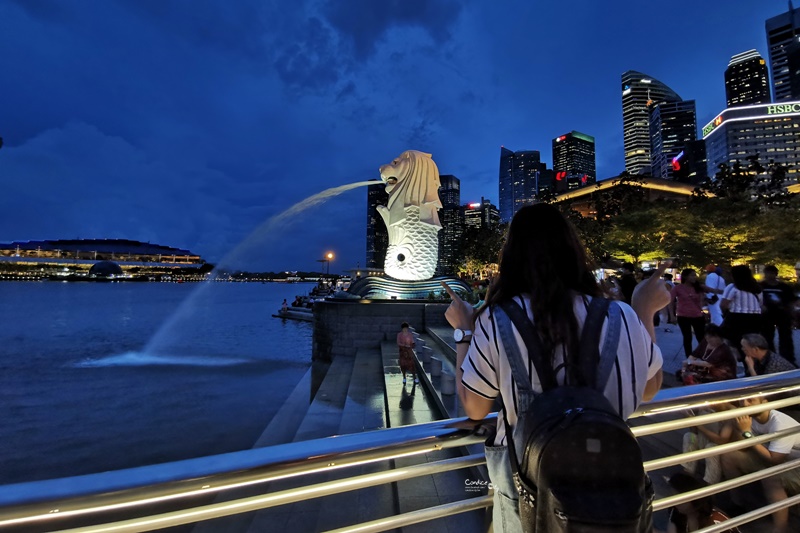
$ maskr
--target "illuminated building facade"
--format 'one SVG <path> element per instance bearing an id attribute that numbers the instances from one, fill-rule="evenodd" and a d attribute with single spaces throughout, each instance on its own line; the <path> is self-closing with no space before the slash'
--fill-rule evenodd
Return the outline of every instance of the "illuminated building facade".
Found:
<path id="1" fill-rule="evenodd" d="M 461 244 L 464 228 L 464 213 L 461 205 L 460 180 L 452 175 L 440 175 L 439 197 L 443 206 L 439 213 L 439 219 L 443 227 L 438 233 L 439 244 L 438 261 L 436 275 L 451 275 L 455 274 L 461 251 Z"/>
<path id="2" fill-rule="evenodd" d="M 553 160 L 553 170 L 556 192 L 562 192 L 595 183 L 596 179 L 596 168 L 595 141 L 594 137 L 575 131 L 571 131 L 552 140 Z"/>
<path id="3" fill-rule="evenodd" d="M 8 243 L 0 243 L 0 273 L 35 272 L 41 277 L 75 275 L 85 276 L 93 266 L 99 263 L 108 263 L 125 273 L 125 277 L 163 275 L 180 272 L 197 279 L 211 268 L 202 258 L 188 250 L 125 239 L 67 239 L 63 240 L 20 241 Z"/>
<path id="4" fill-rule="evenodd" d="M 747 156 L 758 155 L 762 165 L 767 166 L 770 161 L 786 166 L 794 182 L 800 167 L 800 100 L 725 109 L 702 129 L 707 153 L 709 176 L 714 176 L 718 170 L 718 166 L 724 163 L 731 164 L 738 160 L 744 163 Z"/>
<path id="5" fill-rule="evenodd" d="M 701 138 L 687 143 L 681 151 L 671 159 L 672 175 L 671 179 L 685 183 L 698 184 L 704 181 L 708 178 L 708 163 L 706 153 L 705 143 Z"/>
<path id="6" fill-rule="evenodd" d="M 621 78 L 622 96 L 623 134 L 626 170 L 632 174 L 646 173 L 650 170 L 651 158 L 650 121 L 650 107 L 663 102 L 679 102 L 682 98 L 665 84 L 654 78 L 643 73 L 631 70 L 624 73 Z"/>
<path id="7" fill-rule="evenodd" d="M 773 101 L 796 100 L 800 99 L 800 30 L 798 30 L 798 17 L 800 17 L 800 8 L 787 11 L 787 12 L 767 20 L 765 25 L 768 47 L 773 96 Z"/>
<path id="8" fill-rule="evenodd" d="M 124 239 L 71 239 L 67 240 L 17 241 L 6 244 L 0 244 L 0 259 L 22 261 L 29 259 L 72 261 L 114 261 L 122 265 L 130 263 L 150 263 L 177 266 L 201 265 L 205 263 L 200 256 L 193 254 L 188 250 Z"/>
<path id="9" fill-rule="evenodd" d="M 753 49 L 733 56 L 730 61 L 724 75 L 726 92 L 727 107 L 762 104 L 771 102 L 766 62 L 757 51 Z"/>
<path id="10" fill-rule="evenodd" d="M 368 204 L 367 209 L 366 244 L 366 268 L 377 269 L 383 269 L 384 265 L 386 252 L 388 248 L 388 230 L 383 220 L 377 210 L 378 205 L 386 206 L 388 202 L 388 194 L 385 190 L 385 185 L 381 182 L 375 182 L 378 184 L 368 186 L 367 197 Z"/>
<path id="11" fill-rule="evenodd" d="M 697 128 L 695 100 L 674 102 L 663 102 L 652 106 L 650 117 L 651 161 L 651 175 L 656 178 L 671 179 L 673 175 L 674 166 L 680 167 L 680 163 L 676 160 L 673 166 L 673 160 L 684 150 L 688 143 L 695 141 L 697 136 Z"/>
<path id="12" fill-rule="evenodd" d="M 501 146 L 499 178 L 499 209 L 502 222 L 510 222 L 516 212 L 523 206 L 532 204 L 536 198 L 541 168 L 540 151 L 520 151 L 514 152 Z"/>
<path id="13" fill-rule="evenodd" d="M 464 205 L 464 219 L 465 227 L 478 229 L 483 228 L 491 228 L 496 227 L 500 224 L 501 216 L 497 207 L 488 200 L 482 197 L 481 202 L 472 203 Z"/>

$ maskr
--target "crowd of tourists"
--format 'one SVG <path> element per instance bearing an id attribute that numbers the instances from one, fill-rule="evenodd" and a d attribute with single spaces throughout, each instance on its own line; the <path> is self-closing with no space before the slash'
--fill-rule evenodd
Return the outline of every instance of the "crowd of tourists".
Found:
<path id="1" fill-rule="evenodd" d="M 795 284 L 778 280 L 778 269 L 771 264 L 763 268 L 761 281 L 757 281 L 749 267 L 744 265 L 734 266 L 727 272 L 717 265 L 706 265 L 702 279 L 692 268 L 682 269 L 677 284 L 667 272 L 662 276 L 670 289 L 671 302 L 657 314 L 656 323 L 676 324 L 680 330 L 686 359 L 677 375 L 683 384 L 690 385 L 796 370 L 797 362 L 792 334 L 799 317 L 800 262 L 797 262 Z M 800 433 L 739 450 L 685 464 L 685 470 L 672 476 L 668 483 L 683 493 L 800 458 Z M 694 428 L 684 435 L 683 448 L 685 452 L 747 439 L 800 426 L 796 419 L 778 410 L 770 409 L 768 399 L 760 396 L 742 401 L 739 405 L 727 403 L 716 404 L 697 415 L 764 404 L 764 411 Z M 800 492 L 800 470 L 791 470 L 760 480 L 761 492 L 755 494 L 749 486 L 731 491 L 733 506 L 747 508 L 747 500 L 760 499 L 767 503 L 776 503 Z M 725 520 L 725 514 L 712 505 L 712 498 L 702 498 L 670 509 L 668 531 L 692 531 Z M 618 281 L 610 288 L 623 300 L 628 301 L 637 284 L 647 277 L 648 272 L 637 272 L 632 264 L 624 264 Z M 774 531 L 783 532 L 789 529 L 789 511 L 784 509 L 772 514 Z M 742 371 L 737 373 L 737 362 L 741 362 Z"/>
<path id="2" fill-rule="evenodd" d="M 757 281 L 747 265 L 735 265 L 727 272 L 717 265 L 710 264 L 705 267 L 702 280 L 695 269 L 687 268 L 682 270 L 676 284 L 671 273 L 664 273 L 663 278 L 670 291 L 670 302 L 655 317 L 655 325 L 664 325 L 676 324 L 681 332 L 686 360 L 678 376 L 686 385 L 736 378 L 736 360 L 744 364 L 745 375 L 759 375 L 795 369 L 797 365 L 792 331 L 800 318 L 800 283 L 791 284 L 778 279 L 778 269 L 772 265 L 764 266 L 761 282 Z M 606 292 L 616 298 L 629 303 L 634 287 L 653 272 L 636 270 L 632 264 L 624 263 L 619 277 L 611 277 L 604 282 Z M 800 282 L 800 262 L 796 264 L 797 281 Z"/>
<path id="3" fill-rule="evenodd" d="M 486 438 L 485 455 L 494 493 L 493 526 L 495 532 L 554 531 L 576 519 L 588 530 L 652 531 L 653 488 L 644 471 L 637 443 L 624 422 L 643 401 L 653 398 L 662 385 L 662 355 L 656 341 L 655 321 L 676 322 L 686 340 L 686 373 L 692 383 L 736 377 L 736 357 L 746 357 L 748 373 L 766 373 L 780 366 L 768 325 L 779 332 L 777 348 L 783 353 L 794 352 L 785 334 L 785 318 L 795 301 L 775 275 L 757 284 L 748 267 L 736 267 L 727 273 L 710 264 L 702 281 L 694 270 L 684 270 L 674 284 L 665 273 L 671 262 L 664 262 L 653 272 L 637 272 L 633 265 L 625 264 L 619 278 L 598 283 L 585 250 L 573 227 L 555 207 L 541 204 L 522 208 L 513 218 L 501 255 L 499 273 L 492 281 L 484 302 L 476 309 L 443 284 L 452 301 L 444 316 L 454 329 L 458 398 L 466 416 L 479 421 L 500 406 L 495 433 Z M 747 448 L 741 453 L 723 455 L 718 470 L 729 476 L 785 461 L 793 448 L 800 450 L 800 437 L 793 436 Z M 742 439 L 798 423 L 765 405 L 762 413 L 729 421 L 717 439 Z M 688 506 L 680 505 L 670 511 L 669 532 L 694 530 L 711 524 L 721 516 L 706 499 Z M 768 501 L 779 501 L 800 487 L 794 473 L 784 473 L 763 484 Z M 701 487 L 705 472 L 689 472 L 670 481 L 673 487 L 686 486 L 686 478 Z M 787 532 L 788 512 L 775 512 L 775 532 Z M 693 335 L 700 345 L 693 350 Z M 763 401 L 757 397 L 745 405 Z"/>

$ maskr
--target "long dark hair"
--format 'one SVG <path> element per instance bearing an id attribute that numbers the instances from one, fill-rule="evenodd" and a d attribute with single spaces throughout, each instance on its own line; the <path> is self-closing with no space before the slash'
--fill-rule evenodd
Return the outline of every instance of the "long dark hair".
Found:
<path id="1" fill-rule="evenodd" d="M 694 289 L 697 293 L 703 292 L 702 286 L 697 278 L 693 283 L 688 283 L 688 276 L 691 274 L 697 274 L 696 270 L 689 268 L 682 270 L 681 275 L 681 284 L 690 284 Z"/>
<path id="2" fill-rule="evenodd" d="M 576 354 L 579 335 L 578 323 L 573 310 L 575 293 L 597 296 L 600 292 L 584 248 L 574 228 L 556 207 L 546 204 L 537 204 L 524 207 L 517 212 L 510 225 L 506 242 L 501 253 L 499 274 L 494 280 L 487 299 L 487 307 L 507 301 L 520 294 L 529 294 L 536 328 L 548 353 L 558 344 L 565 344 L 567 354 Z"/>
<path id="3" fill-rule="evenodd" d="M 749 267 L 745 265 L 739 265 L 731 267 L 731 273 L 734 286 L 741 291 L 749 292 L 756 295 L 762 292 L 761 286 L 758 283 L 753 276 Z"/>

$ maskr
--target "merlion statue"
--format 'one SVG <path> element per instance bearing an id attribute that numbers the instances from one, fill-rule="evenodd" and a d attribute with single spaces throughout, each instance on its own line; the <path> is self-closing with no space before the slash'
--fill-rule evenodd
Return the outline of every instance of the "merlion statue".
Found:
<path id="1" fill-rule="evenodd" d="M 438 240 L 437 233 L 442 227 L 439 220 L 437 210 L 443 207 L 438 195 L 440 184 L 439 171 L 430 154 L 411 150 L 404 152 L 389 164 L 380 167 L 381 180 L 386 184 L 385 189 L 389 196 L 387 206 L 379 206 L 378 210 L 388 229 L 388 247 L 384 267 L 385 273 L 396 279 L 409 281 L 426 280 L 432 277 L 436 268 L 438 256 Z"/>

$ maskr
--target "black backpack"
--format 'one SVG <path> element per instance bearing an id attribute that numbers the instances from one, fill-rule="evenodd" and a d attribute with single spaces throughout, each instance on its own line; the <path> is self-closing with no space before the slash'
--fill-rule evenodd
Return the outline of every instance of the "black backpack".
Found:
<path id="1" fill-rule="evenodd" d="M 580 340 L 578 358 L 566 367 L 567 384 L 559 387 L 550 357 L 544 358 L 541 339 L 521 307 L 514 300 L 500 306 L 515 325 L 523 338 L 543 389 L 532 401 L 512 432 L 506 419 L 506 433 L 514 482 L 519 494 L 519 509 L 523 531 L 545 533 L 568 532 L 596 532 L 635 533 L 652 531 L 652 515 L 653 489 L 643 467 L 641 450 L 630 429 L 603 394 L 616 354 L 601 359 L 598 343 L 609 304 L 607 299 L 597 297 L 592 300 Z M 619 334 L 610 331 L 619 321 L 619 308 L 615 306 L 616 319 L 609 321 L 609 335 L 613 335 L 615 350 Z M 519 388 L 524 380 L 530 391 L 530 380 L 523 364 L 521 375 L 514 379 Z M 515 342 L 513 347 L 505 347 L 509 358 L 516 357 L 523 362 Z M 514 442 L 524 443 L 518 455 Z"/>

